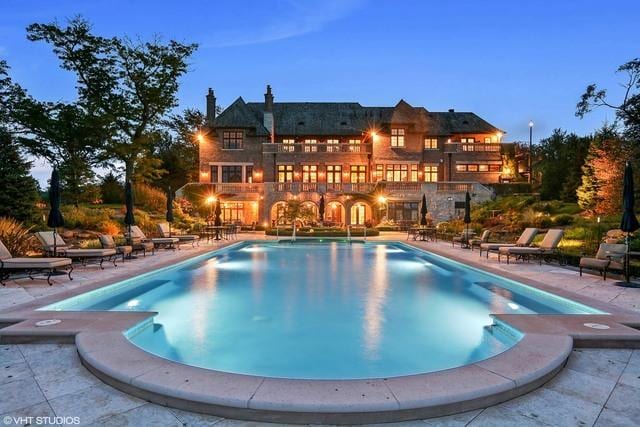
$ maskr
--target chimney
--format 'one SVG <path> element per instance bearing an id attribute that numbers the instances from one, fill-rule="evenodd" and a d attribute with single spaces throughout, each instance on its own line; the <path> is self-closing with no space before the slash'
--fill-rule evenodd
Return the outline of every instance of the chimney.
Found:
<path id="1" fill-rule="evenodd" d="M 452 108 L 447 111 L 450 113 L 452 113 L 456 111 Z"/>
<path id="2" fill-rule="evenodd" d="M 216 99 L 214 95 L 212 88 L 209 88 L 206 97 L 206 122 L 212 125 L 216 115 Z"/>
<path id="3" fill-rule="evenodd" d="M 273 95 L 271 91 L 271 86 L 267 84 L 267 91 L 264 95 L 265 101 L 263 116 L 263 124 L 265 128 L 266 128 L 270 135 L 270 142 L 275 142 L 274 128 L 274 124 L 273 107 L 274 99 Z"/>

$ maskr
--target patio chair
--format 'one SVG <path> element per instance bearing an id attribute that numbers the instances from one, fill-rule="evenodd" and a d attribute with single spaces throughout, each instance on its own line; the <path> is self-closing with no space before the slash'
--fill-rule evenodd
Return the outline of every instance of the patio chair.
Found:
<path id="1" fill-rule="evenodd" d="M 66 270 L 70 281 L 74 279 L 70 276 L 73 270 L 71 259 L 62 257 L 56 258 L 40 258 L 22 257 L 14 258 L 1 240 L 0 243 L 0 284 L 6 286 L 5 281 L 9 279 L 28 278 L 32 280 L 39 276 L 45 277 L 49 285 L 52 286 L 51 276 L 60 270 Z"/>
<path id="2" fill-rule="evenodd" d="M 170 229 L 168 223 L 158 223 L 157 228 L 159 233 L 162 238 L 178 238 L 180 243 L 191 243 L 193 247 L 199 244 L 200 236 L 198 235 L 185 234 L 180 230 Z"/>
<path id="3" fill-rule="evenodd" d="M 165 238 L 164 237 L 158 238 L 148 238 L 144 233 L 139 227 L 134 225 L 130 227 L 131 232 L 131 236 L 127 236 L 133 241 L 137 241 L 143 243 L 152 243 L 154 247 L 154 250 L 161 247 L 174 250 L 179 248 L 179 240 L 177 237 Z"/>
<path id="4" fill-rule="evenodd" d="M 461 247 L 464 245 L 469 245 L 470 240 L 475 236 L 475 232 L 472 230 L 465 230 L 467 229 L 463 230 L 459 236 L 454 236 L 452 239 L 452 245 L 454 248 L 456 243 L 460 245 Z"/>
<path id="5" fill-rule="evenodd" d="M 41 244 L 43 251 L 50 256 L 55 257 L 59 255 L 70 258 L 74 261 L 81 263 L 82 265 L 97 264 L 102 269 L 104 269 L 103 264 L 106 261 L 111 262 L 117 268 L 117 253 L 115 249 L 88 249 L 72 248 L 68 246 L 61 236 L 55 234 L 55 246 L 54 243 L 54 232 L 47 231 L 34 233 Z"/>
<path id="6" fill-rule="evenodd" d="M 480 248 L 480 245 L 484 243 L 488 243 L 488 242 L 491 232 L 490 230 L 484 230 L 481 235 L 480 238 L 472 238 L 469 242 L 472 252 L 475 246 L 476 247 Z"/>
<path id="7" fill-rule="evenodd" d="M 625 265 L 626 244 L 601 243 L 595 257 L 583 257 L 580 259 L 579 266 L 580 276 L 582 276 L 583 270 L 585 268 L 594 270 L 598 270 L 605 281 L 609 270 L 615 270 L 624 271 Z"/>
<path id="8" fill-rule="evenodd" d="M 409 226 L 411 227 L 407 228 L 407 239 L 405 240 L 410 240 L 410 238 L 413 238 L 413 240 L 417 240 L 418 228 L 419 227 L 413 226 Z"/>
<path id="9" fill-rule="evenodd" d="M 111 235 L 102 234 L 98 237 L 102 247 L 106 249 L 115 249 L 118 255 L 122 255 L 122 261 L 124 262 L 126 257 L 130 257 L 133 251 L 133 245 L 117 245 L 114 239 Z"/>
<path id="10" fill-rule="evenodd" d="M 564 230 L 558 229 L 549 229 L 538 247 L 501 247 L 498 251 L 498 260 L 500 263 L 501 255 L 506 255 L 508 265 L 510 262 L 510 257 L 514 256 L 517 258 L 529 260 L 531 256 L 538 257 L 541 265 L 544 257 L 556 254 L 558 253 L 558 246 L 564 234 Z"/>
<path id="11" fill-rule="evenodd" d="M 538 232 L 538 228 L 526 228 L 518 239 L 515 243 L 480 243 L 480 255 L 481 257 L 484 250 L 486 254 L 486 258 L 488 258 L 490 252 L 498 253 L 499 249 L 502 247 L 526 247 L 530 246 Z"/>

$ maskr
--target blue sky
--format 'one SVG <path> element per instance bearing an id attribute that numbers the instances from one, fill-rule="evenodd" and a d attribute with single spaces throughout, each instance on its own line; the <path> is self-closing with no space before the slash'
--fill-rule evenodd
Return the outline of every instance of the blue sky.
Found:
<path id="1" fill-rule="evenodd" d="M 640 55 L 640 37 L 637 31 L 640 2 L 632 0 L 495 1 L 359 0 L 184 1 L 66 0 L 3 0 L 0 4 L 0 56 L 10 63 L 13 77 L 39 99 L 72 100 L 75 95 L 73 75 L 60 69 L 48 45 L 26 41 L 24 28 L 30 23 L 65 19 L 80 14 L 90 20 L 100 35 L 126 35 L 146 38 L 154 35 L 201 44 L 191 61 L 191 72 L 183 79 L 179 95 L 181 108 L 192 107 L 204 109 L 204 96 L 208 87 L 214 87 L 219 105 L 227 106 L 240 94 L 246 100 L 261 100 L 267 83 L 272 85 L 277 101 L 357 101 L 364 105 L 393 105 L 400 99 L 436 112 L 452 108 L 461 111 L 473 111 L 507 132 L 505 140 L 528 140 L 528 120 L 535 121 L 535 138 L 547 136 L 556 126 L 585 135 L 615 116 L 607 110 L 596 111 L 581 121 L 574 116 L 576 102 L 587 84 L 595 82 L 610 89 L 613 96 L 620 94 L 623 77 L 614 73 L 617 66 Z M 41 180 L 47 174 L 47 166 L 37 163 L 33 173 Z"/>

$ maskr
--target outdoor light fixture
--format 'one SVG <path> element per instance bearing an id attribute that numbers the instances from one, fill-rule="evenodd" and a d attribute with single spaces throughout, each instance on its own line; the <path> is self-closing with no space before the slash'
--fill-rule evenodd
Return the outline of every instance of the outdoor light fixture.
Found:
<path id="1" fill-rule="evenodd" d="M 387 200 L 386 197 L 385 197 L 381 195 L 381 196 L 378 197 L 378 202 L 382 204 L 386 203 Z"/>
<path id="2" fill-rule="evenodd" d="M 200 143 L 204 142 L 204 137 L 202 133 L 200 132 L 198 132 L 196 136 L 196 138 Z"/>
<path id="3" fill-rule="evenodd" d="M 208 197 L 207 197 L 206 201 L 208 204 L 212 204 L 216 202 L 217 200 L 218 199 L 214 196 L 210 196 Z"/>
<path id="4" fill-rule="evenodd" d="M 531 119 L 529 122 L 529 142 L 528 163 L 528 183 L 531 184 L 532 182 L 532 132 L 534 123 Z"/>

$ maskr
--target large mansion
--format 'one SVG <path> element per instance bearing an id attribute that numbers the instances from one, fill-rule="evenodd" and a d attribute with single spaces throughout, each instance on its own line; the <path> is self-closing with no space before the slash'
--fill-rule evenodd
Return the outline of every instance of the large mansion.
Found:
<path id="1" fill-rule="evenodd" d="M 427 194 L 429 211 L 436 217 L 446 218 L 456 214 L 468 189 L 476 201 L 486 200 L 492 192 L 482 184 L 499 182 L 503 173 L 501 146 L 503 131 L 471 112 L 432 112 L 422 107 L 415 107 L 402 100 L 392 107 L 367 107 L 351 102 L 276 102 L 268 85 L 263 102 L 245 102 L 241 97 L 216 116 L 216 99 L 211 88 L 207 95 L 207 125 L 201 132 L 199 154 L 200 184 L 208 184 L 211 192 L 222 200 L 224 220 L 248 223 L 275 224 L 281 216 L 288 199 L 299 199 L 316 211 L 321 194 L 325 196 L 325 221 L 336 224 L 356 225 L 377 218 L 386 218 L 400 222 L 417 221 L 421 194 Z"/>

